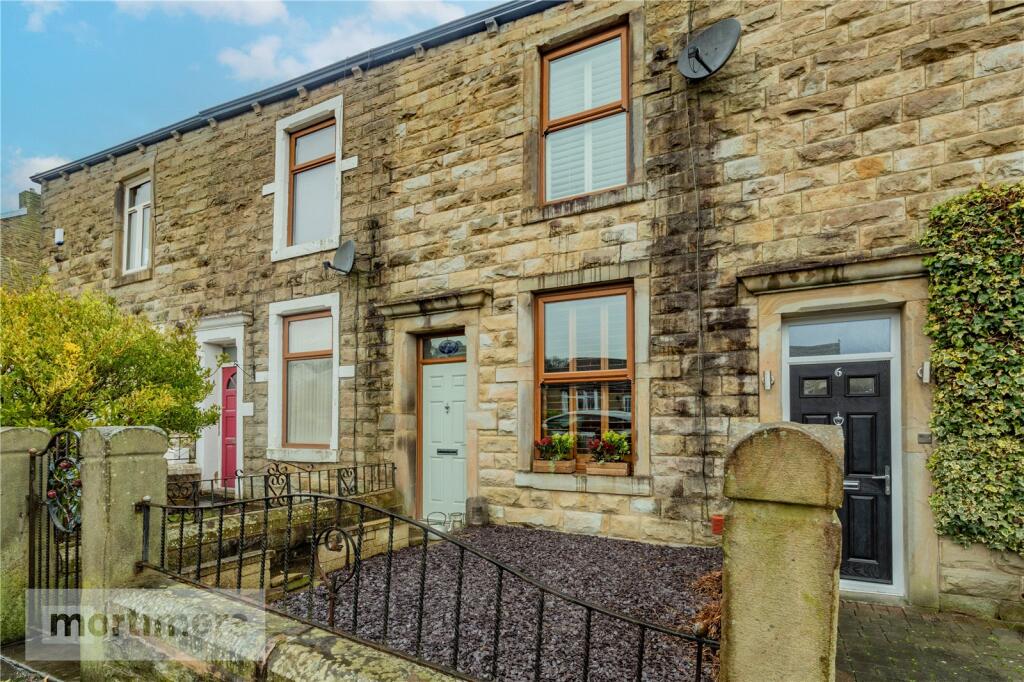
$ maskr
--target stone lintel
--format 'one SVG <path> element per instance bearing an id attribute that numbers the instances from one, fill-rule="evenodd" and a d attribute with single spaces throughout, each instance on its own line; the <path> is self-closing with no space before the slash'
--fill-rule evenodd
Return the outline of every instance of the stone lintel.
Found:
<path id="1" fill-rule="evenodd" d="M 843 433 L 839 426 L 808 425 L 791 422 L 781 422 L 758 425 L 733 440 L 726 457 L 724 495 L 735 500 L 751 500 L 813 506 L 836 509 L 843 505 Z"/>
<path id="2" fill-rule="evenodd" d="M 601 284 L 624 280 L 634 279 L 648 276 L 650 272 L 650 262 L 645 260 L 555 273 L 540 275 L 532 277 L 518 279 L 518 292 L 526 292 L 543 291 L 581 286 L 591 284 Z"/>
<path id="3" fill-rule="evenodd" d="M 252 313 L 247 311 L 234 312 L 214 314 L 205 316 L 199 319 L 196 329 L 197 331 L 202 330 L 218 329 L 230 327 L 247 326 L 252 323 Z"/>
<path id="4" fill-rule="evenodd" d="M 915 247 L 885 256 L 852 256 L 826 260 L 806 261 L 793 261 L 757 266 L 740 271 L 738 276 L 749 292 L 756 294 L 772 293 L 780 291 L 827 287 L 855 283 L 913 278 L 926 273 L 922 259 L 928 252 Z"/>
<path id="5" fill-rule="evenodd" d="M 384 305 L 378 306 L 377 311 L 387 319 L 392 319 L 434 314 L 470 309 L 482 308 L 491 295 L 491 291 L 487 289 L 468 289 L 468 290 L 448 292 L 432 295 L 396 300 Z"/>

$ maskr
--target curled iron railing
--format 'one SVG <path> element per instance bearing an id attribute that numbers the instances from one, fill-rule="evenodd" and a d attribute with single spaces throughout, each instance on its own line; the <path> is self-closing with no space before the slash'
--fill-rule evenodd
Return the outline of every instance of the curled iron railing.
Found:
<path id="1" fill-rule="evenodd" d="M 52 435 L 45 449 L 41 451 L 30 450 L 29 467 L 29 513 L 28 586 L 35 589 L 70 589 L 79 587 L 81 575 L 80 556 L 81 507 L 82 483 L 80 469 L 80 436 L 72 430 L 61 430 Z"/>
<path id="2" fill-rule="evenodd" d="M 270 498 L 275 499 L 282 495 L 301 493 L 316 493 L 343 496 L 363 495 L 395 488 L 396 466 L 390 462 L 351 466 L 329 467 L 291 463 L 273 462 L 259 470 L 246 472 L 241 469 L 235 471 L 233 476 L 198 480 L 180 480 L 168 481 L 168 500 L 175 504 L 189 504 L 193 506 L 228 500 Z"/>
<path id="3" fill-rule="evenodd" d="M 195 464 L 196 460 L 196 436 L 179 434 L 172 434 L 168 436 L 168 447 L 165 457 L 168 461 L 180 464 Z"/>
<path id="4" fill-rule="evenodd" d="M 143 503 L 143 565 L 201 585 L 240 590 L 247 588 L 266 590 L 270 609 L 389 650 L 447 672 L 476 679 L 503 680 L 711 680 L 711 658 L 719 643 L 698 634 L 642 620 L 564 593 L 430 525 L 354 498 L 314 493 L 292 493 L 275 497 L 221 502 L 204 507 Z"/>

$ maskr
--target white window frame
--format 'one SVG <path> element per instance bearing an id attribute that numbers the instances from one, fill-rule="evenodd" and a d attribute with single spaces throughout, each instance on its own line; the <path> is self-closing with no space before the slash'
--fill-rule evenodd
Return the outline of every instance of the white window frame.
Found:
<path id="1" fill-rule="evenodd" d="M 152 257 L 152 246 L 151 241 L 153 214 L 153 187 L 150 176 L 146 175 L 125 183 L 123 215 L 122 240 L 121 248 L 122 256 L 121 271 L 123 275 L 143 271 L 149 268 Z M 130 218 L 132 213 L 137 213 L 141 216 L 147 206 L 150 210 L 150 225 L 143 225 L 141 217 L 139 223 L 140 234 L 139 245 L 139 256 L 140 264 L 132 269 L 128 267 L 130 255 L 128 251 Z M 150 197 L 148 201 L 136 206 L 130 205 L 132 191 L 146 183 L 151 183 Z M 142 245 L 145 240 L 150 242 L 146 261 L 142 263 Z M 146 240 L 142 239 L 143 234 L 147 235 Z"/>
<path id="2" fill-rule="evenodd" d="M 843 578 L 839 581 L 841 592 L 905 596 L 907 592 L 906 582 L 904 525 L 904 490 L 902 430 L 902 366 L 901 315 L 899 310 L 885 308 L 872 311 L 844 314 L 804 316 L 783 319 L 782 336 L 782 368 L 780 386 L 784 421 L 791 421 L 789 370 L 792 365 L 831 363 L 846 363 L 885 360 L 890 361 L 891 479 L 893 580 L 889 585 Z M 890 350 L 883 352 L 859 353 L 790 357 L 789 352 L 789 330 L 793 325 L 867 320 L 890 319 Z"/>
<path id="3" fill-rule="evenodd" d="M 267 417 L 267 459 L 272 460 L 304 462 L 339 462 L 339 379 L 355 376 L 352 366 L 339 367 L 339 339 L 340 293 L 330 293 L 321 295 L 271 303 L 269 307 L 269 357 Z M 284 397 L 283 336 L 285 318 L 298 314 L 330 310 L 332 323 L 332 413 L 330 442 L 328 449 L 306 448 L 283 448 L 283 419 L 282 410 Z"/>
<path id="4" fill-rule="evenodd" d="M 279 261 L 338 248 L 340 240 L 341 216 L 341 174 L 344 170 L 341 157 L 343 122 L 343 96 L 340 95 L 278 120 L 276 124 L 275 153 L 275 175 L 273 185 L 264 189 L 264 194 L 273 193 L 274 199 L 272 261 Z M 291 134 L 333 117 L 336 127 L 335 188 L 333 204 L 332 235 L 324 239 L 288 245 L 289 185 L 291 181 L 290 166 Z"/>

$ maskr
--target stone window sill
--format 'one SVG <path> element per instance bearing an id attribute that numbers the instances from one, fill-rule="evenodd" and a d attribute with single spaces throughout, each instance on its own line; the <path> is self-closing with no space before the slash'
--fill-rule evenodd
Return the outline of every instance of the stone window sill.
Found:
<path id="1" fill-rule="evenodd" d="M 647 476 L 600 476 L 581 474 L 555 474 L 549 473 L 515 472 L 515 486 L 545 490 L 571 492 L 583 492 L 637 496 L 651 496 L 653 492 L 652 478 Z"/>
<path id="2" fill-rule="evenodd" d="M 540 206 L 528 207 L 522 210 L 522 221 L 524 225 L 557 218 L 578 215 L 599 209 L 607 208 L 641 201 L 645 199 L 644 184 L 633 184 L 608 191 Z"/>
<path id="3" fill-rule="evenodd" d="M 152 278 L 153 273 L 152 266 L 144 269 L 125 274 L 117 274 L 113 279 L 112 286 L 117 287 L 148 280 Z"/>
<path id="4" fill-rule="evenodd" d="M 272 460 L 288 462 L 317 463 L 335 463 L 339 461 L 338 450 L 329 448 L 325 449 L 309 448 L 268 448 L 266 452 L 266 456 L 268 460 Z"/>

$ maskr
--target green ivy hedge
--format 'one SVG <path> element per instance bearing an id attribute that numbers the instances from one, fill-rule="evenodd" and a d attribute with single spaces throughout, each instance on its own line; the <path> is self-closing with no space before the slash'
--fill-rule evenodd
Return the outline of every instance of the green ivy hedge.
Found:
<path id="1" fill-rule="evenodd" d="M 935 490 L 930 500 L 939 532 L 966 544 L 978 541 L 994 549 L 1024 553 L 1024 183 L 994 187 L 982 186 L 933 208 L 922 243 L 936 252 L 924 260 L 930 276 L 926 332 L 932 339 L 933 410 L 931 424 L 938 444 L 929 462 Z"/>

